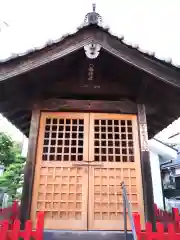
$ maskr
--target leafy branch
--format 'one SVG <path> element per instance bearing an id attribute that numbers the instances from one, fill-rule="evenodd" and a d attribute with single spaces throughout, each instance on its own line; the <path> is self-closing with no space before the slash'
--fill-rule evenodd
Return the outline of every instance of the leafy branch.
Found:
<path id="1" fill-rule="evenodd" d="M 5 171 L 3 175 L 1 176 L 0 177 L 0 188 L 5 190 L 5 191 L 9 196 L 11 200 L 12 201 L 20 198 L 20 194 L 16 191 L 22 187 L 23 179 L 24 168 L 25 158 L 21 157 L 21 146 L 19 143 L 12 141 L 12 139 L 4 133 L 0 133 L 0 164 L 4 166 L 5 167 Z"/>

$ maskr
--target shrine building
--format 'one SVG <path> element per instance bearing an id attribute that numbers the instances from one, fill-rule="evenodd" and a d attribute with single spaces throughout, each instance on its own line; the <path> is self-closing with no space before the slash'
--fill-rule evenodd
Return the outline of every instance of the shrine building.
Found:
<path id="1" fill-rule="evenodd" d="M 0 62 L 0 112 L 25 135 L 29 138 L 28 156 L 24 176 L 24 182 L 21 206 L 21 222 L 30 219 L 35 223 L 37 211 L 45 211 L 45 229 L 54 230 L 123 230 L 124 226 L 121 182 L 125 182 L 132 211 L 141 213 L 142 224 L 145 220 L 154 221 L 152 182 L 149 155 L 148 140 L 171 123 L 180 116 L 180 69 L 167 62 L 158 59 L 153 55 L 140 51 L 137 47 L 133 47 L 125 43 L 124 39 L 112 35 L 108 29 L 103 28 L 100 15 L 94 11 L 87 14 L 83 26 L 78 29 L 76 33 L 67 36 L 40 49 L 36 49 L 21 56 L 12 57 L 6 61 Z M 128 230 L 131 225 L 128 221 Z"/>

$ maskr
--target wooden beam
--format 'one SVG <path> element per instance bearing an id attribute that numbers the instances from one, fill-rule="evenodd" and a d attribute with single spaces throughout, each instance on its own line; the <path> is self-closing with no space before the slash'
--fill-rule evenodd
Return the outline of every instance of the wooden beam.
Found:
<path id="1" fill-rule="evenodd" d="M 26 121 L 20 122 L 16 121 L 18 122 L 13 121 L 18 124 L 18 125 L 21 129 L 28 128 L 26 127 L 31 125 L 31 116 L 29 116 L 29 117 Z"/>
<path id="2" fill-rule="evenodd" d="M 27 114 L 25 114 L 15 117 L 13 117 L 14 121 L 18 123 L 22 121 L 24 122 L 28 121 L 28 123 L 31 119 L 31 115 Z"/>
<path id="3" fill-rule="evenodd" d="M 139 132 L 141 151 L 141 160 L 142 178 L 143 186 L 144 204 L 145 214 L 146 220 L 152 222 L 152 224 L 155 224 L 154 205 L 153 189 L 151 172 L 150 159 L 148 144 L 148 138 L 147 127 L 146 116 L 145 105 L 143 104 L 138 104 L 138 114 Z"/>
<path id="4" fill-rule="evenodd" d="M 19 131 L 23 131 L 22 132 L 27 138 L 29 138 L 29 128 L 26 128 Z"/>
<path id="5" fill-rule="evenodd" d="M 21 125 L 20 123 L 14 125 L 17 127 L 18 127 L 21 132 L 28 137 L 29 137 L 29 133 L 31 124 L 31 122 L 25 122 L 25 123 Z"/>
<path id="6" fill-rule="evenodd" d="M 29 115 L 28 112 L 29 111 L 24 111 L 20 109 L 18 110 L 20 111 L 14 111 L 13 109 L 8 112 L 6 112 L 6 118 L 14 119 L 21 118 L 22 118 L 22 119 L 28 115 Z M 4 113 L 5 115 L 5 112 Z"/>
<path id="7" fill-rule="evenodd" d="M 22 132 L 24 128 L 25 129 L 29 128 L 31 121 L 31 116 L 26 116 L 26 118 L 20 119 L 11 119 L 11 123 L 17 127 L 18 127 Z M 3 116 L 7 117 L 4 115 L 3 115 Z"/>
<path id="8" fill-rule="evenodd" d="M 29 142 L 28 151 L 28 155 L 24 173 L 24 181 L 22 197 L 21 201 L 20 218 L 22 225 L 23 227 L 25 222 L 30 217 L 31 203 L 33 186 L 34 174 L 35 170 L 36 156 L 36 152 L 38 137 L 39 130 L 40 116 L 40 110 L 36 109 L 32 111 L 31 125 L 30 130 Z"/>
<path id="9" fill-rule="evenodd" d="M 29 99 L 21 98 L 19 98 L 15 100 L 11 99 L 9 99 L 9 101 L 4 102 L 0 102 L 0 112 L 5 113 L 3 114 L 8 114 L 10 111 L 12 115 L 13 114 L 14 114 L 19 111 L 24 111 L 22 110 L 26 111 L 30 110 L 30 111 L 32 110 L 33 102 L 34 101 L 30 102 Z"/>
<path id="10" fill-rule="evenodd" d="M 101 101 L 89 100 L 84 100 L 64 99 L 50 99 L 46 101 L 43 101 L 37 104 L 38 108 L 42 110 L 43 111 L 91 111 L 98 112 L 123 113 L 136 114 L 137 112 L 137 108 L 136 104 L 128 100 L 116 101 L 105 101 L 99 100 Z"/>
<path id="11" fill-rule="evenodd" d="M 25 134 L 28 133 L 29 135 L 30 128 L 30 124 L 22 128 L 19 129 Z"/>

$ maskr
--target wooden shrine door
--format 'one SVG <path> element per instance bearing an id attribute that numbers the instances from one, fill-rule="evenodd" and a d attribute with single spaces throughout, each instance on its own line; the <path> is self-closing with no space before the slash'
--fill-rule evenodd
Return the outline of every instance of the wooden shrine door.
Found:
<path id="1" fill-rule="evenodd" d="M 41 117 L 40 126 L 39 139 L 37 153 L 36 167 L 34 183 L 33 198 L 31 210 L 31 217 L 34 223 L 35 221 L 37 211 L 45 211 L 45 229 L 68 229 L 72 230 L 87 229 L 88 179 L 88 171 L 83 167 L 74 166 L 75 163 L 88 160 L 89 122 L 89 115 L 81 113 L 42 113 Z"/>
<path id="2" fill-rule="evenodd" d="M 31 218 L 35 224 L 37 211 L 45 211 L 45 229 L 70 230 L 123 230 L 123 211 L 121 182 L 124 181 L 127 188 L 129 200 L 131 201 L 133 210 L 143 212 L 142 186 L 140 164 L 136 116 L 131 115 L 109 114 L 85 113 L 64 113 L 42 113 L 41 116 L 34 183 L 31 211 Z"/>
<path id="3" fill-rule="evenodd" d="M 124 181 L 128 194 L 128 198 L 132 205 L 132 210 L 135 212 L 140 212 L 142 220 L 144 216 L 143 199 L 140 160 L 139 152 L 137 119 L 135 115 L 105 114 L 99 114 L 91 113 L 90 116 L 89 147 L 89 161 L 94 163 L 94 165 L 89 164 L 89 203 L 88 208 L 89 224 L 89 228 L 93 230 L 123 230 L 124 226 L 123 208 L 121 182 Z M 128 229 L 131 229 L 129 219 L 127 216 Z M 102 164 L 100 166 L 96 166 L 97 162 Z"/>

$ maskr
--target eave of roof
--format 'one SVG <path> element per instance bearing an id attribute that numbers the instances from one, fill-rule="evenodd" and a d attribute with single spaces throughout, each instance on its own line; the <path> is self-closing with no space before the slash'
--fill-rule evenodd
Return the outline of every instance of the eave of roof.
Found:
<path id="1" fill-rule="evenodd" d="M 180 71 L 180 66 L 172 64 L 172 60 L 170 59 L 161 59 L 157 57 L 156 58 L 155 52 L 145 51 L 142 50 L 139 45 L 128 44 L 124 36 L 120 36 L 112 34 L 109 27 L 105 27 L 93 24 L 89 24 L 91 25 L 85 25 L 77 28 L 77 31 L 76 31 L 72 33 L 68 33 L 64 34 L 59 38 L 55 40 L 48 40 L 45 44 L 40 47 L 36 47 L 32 49 L 30 49 L 23 53 L 19 54 L 14 54 L 7 58 L 3 59 L 0 60 L 0 65 L 4 63 L 10 62 L 17 59 L 21 60 L 20 59 L 25 56 L 30 56 L 31 54 L 39 52 L 43 50 L 47 50 L 50 48 L 52 48 L 64 40 L 66 40 L 70 37 L 71 37 L 77 33 L 92 26 L 93 25 L 97 28 L 98 28 L 107 33 L 112 37 L 117 40 L 119 40 L 119 41 L 130 49 L 132 49 L 136 50 L 136 51 L 149 59 L 154 60 L 158 63 L 158 62 L 164 64 L 165 66 L 173 68 L 179 71 Z"/>
<path id="2" fill-rule="evenodd" d="M 9 59 L 9 61 L 1 62 L 0 65 L 0 82 L 7 79 L 26 72 L 55 60 L 61 58 L 70 53 L 74 52 L 88 44 L 93 41 L 97 42 L 108 52 L 117 57 L 125 62 L 146 72 L 165 82 L 174 86 L 180 88 L 180 69 L 174 66 L 170 63 L 158 59 L 153 55 L 149 55 L 142 52 L 137 48 L 130 46 L 123 42 L 123 38 L 119 38 L 110 34 L 108 30 L 96 25 L 92 24 L 81 28 L 75 33 L 71 35 L 65 37 L 58 41 L 38 50 L 36 49 L 28 53 L 18 57 Z M 81 41 L 76 43 L 65 49 L 54 52 L 52 51 L 58 46 L 62 44 L 71 38 L 75 37 L 75 35 L 87 30 L 88 29 L 94 29 L 106 33 L 108 37 L 114 40 L 114 42 L 119 43 L 122 49 L 117 49 L 112 47 L 108 44 L 104 43 L 95 35 L 90 35 L 85 39 L 81 39 Z M 40 58 L 42 59 L 36 59 L 36 63 L 32 57 L 39 54 L 38 53 L 46 54 Z M 8 66 L 13 65 L 15 62 L 17 66 L 13 68 L 8 71 Z M 47 52 L 52 54 L 47 56 L 47 54 Z M 128 51 L 127 55 L 125 51 Z"/>
<path id="3" fill-rule="evenodd" d="M 168 148 L 169 148 L 177 152 L 179 150 L 175 148 L 160 140 L 155 138 L 153 138 L 154 140 L 160 143 Z"/>

